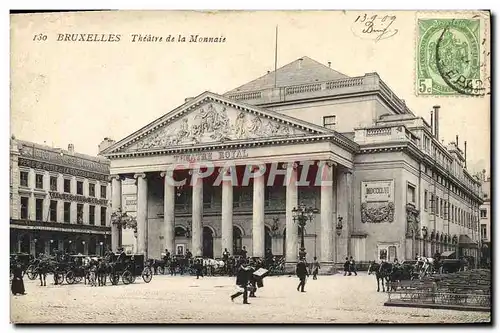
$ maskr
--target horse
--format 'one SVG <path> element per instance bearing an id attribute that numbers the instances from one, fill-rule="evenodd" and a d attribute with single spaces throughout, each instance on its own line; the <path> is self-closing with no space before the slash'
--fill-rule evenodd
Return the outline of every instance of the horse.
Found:
<path id="1" fill-rule="evenodd" d="M 98 286 L 105 286 L 106 284 L 106 278 L 109 266 L 106 262 L 105 260 L 100 260 L 98 264 L 96 272 L 97 272 Z"/>
<path id="2" fill-rule="evenodd" d="M 379 263 L 381 264 L 374 262 L 376 261 L 371 261 L 368 270 L 368 275 L 372 274 L 370 273 L 375 271 L 377 283 L 377 292 L 381 291 L 380 290 L 380 281 L 382 281 L 382 284 L 383 292 L 385 292 L 385 287 L 384 282 L 388 284 L 390 272 L 392 271 L 392 264 L 385 262 Z"/>
<path id="3" fill-rule="evenodd" d="M 40 260 L 37 267 L 37 271 L 39 276 L 40 282 L 40 286 L 46 286 L 46 278 L 48 271 L 48 262 L 45 260 Z"/>
<path id="4" fill-rule="evenodd" d="M 400 285 L 401 281 L 403 281 L 407 280 L 411 280 L 413 275 L 413 265 L 410 265 L 402 263 L 404 264 L 397 265 L 397 264 L 393 265 L 388 278 L 389 284 L 388 288 L 392 291 L 396 291 L 399 283 Z"/>

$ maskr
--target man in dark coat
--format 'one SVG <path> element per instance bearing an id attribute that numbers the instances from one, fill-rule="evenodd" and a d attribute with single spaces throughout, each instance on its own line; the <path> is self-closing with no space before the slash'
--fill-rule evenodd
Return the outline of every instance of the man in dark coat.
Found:
<path id="1" fill-rule="evenodd" d="M 345 258 L 344 267 L 344 276 L 346 276 L 348 272 L 349 274 L 347 275 L 351 275 L 350 269 L 350 265 L 349 258 L 347 257 Z"/>
<path id="2" fill-rule="evenodd" d="M 349 271 L 350 269 L 349 275 L 351 275 L 351 272 L 355 274 L 357 277 L 357 272 L 356 268 L 355 261 L 351 255 L 349 265 Z"/>
<path id="3" fill-rule="evenodd" d="M 248 286 L 250 277 L 248 268 L 246 267 L 244 263 L 242 263 L 238 271 L 236 279 L 236 285 L 243 289 L 243 291 L 239 291 L 232 295 L 231 294 L 231 299 L 233 302 L 235 298 L 240 296 L 243 295 L 243 304 L 250 304 L 248 301 Z"/>
<path id="4" fill-rule="evenodd" d="M 203 263 L 202 259 L 197 259 L 195 263 L 195 267 L 197 278 L 198 280 L 200 276 L 203 277 Z"/>
<path id="5" fill-rule="evenodd" d="M 21 265 L 17 262 L 16 262 L 13 268 L 13 278 L 11 288 L 13 295 L 18 295 L 16 294 L 24 295 L 26 294 L 23 279 L 23 277 Z"/>
<path id="6" fill-rule="evenodd" d="M 247 251 L 245 246 L 244 245 L 241 251 L 241 254 L 242 258 L 246 259 L 247 257 Z"/>
<path id="7" fill-rule="evenodd" d="M 304 288 L 305 286 L 306 281 L 306 277 L 310 275 L 307 269 L 307 266 L 304 260 L 301 259 L 297 264 L 296 269 L 296 274 L 300 281 L 299 285 L 297 287 L 297 291 L 305 292 Z"/>

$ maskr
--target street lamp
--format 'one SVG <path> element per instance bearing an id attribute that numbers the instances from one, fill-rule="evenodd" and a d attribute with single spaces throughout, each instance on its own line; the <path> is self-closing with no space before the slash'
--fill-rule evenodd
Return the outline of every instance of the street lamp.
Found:
<path id="1" fill-rule="evenodd" d="M 118 228 L 118 248 L 122 247 L 122 229 L 124 229 L 128 228 L 133 229 L 134 233 L 134 236 L 137 237 L 137 222 L 135 218 L 131 216 L 127 215 L 127 212 L 122 212 L 121 208 L 118 208 L 117 211 L 112 213 L 111 216 L 111 222 L 112 224 L 117 226 Z"/>
<path id="2" fill-rule="evenodd" d="M 292 214 L 294 222 L 298 222 L 299 230 L 301 233 L 301 246 L 299 252 L 299 259 L 304 260 L 306 256 L 306 252 L 304 240 L 304 232 L 305 226 L 308 221 L 312 222 L 314 215 L 318 213 L 318 209 L 311 207 L 306 207 L 303 203 L 297 207 L 292 208 Z"/>
<path id="3" fill-rule="evenodd" d="M 335 228 L 337 237 L 340 237 L 342 233 L 343 225 L 343 217 L 339 216 L 338 217 L 337 222 Z M 335 243 L 335 251 L 334 266 L 336 266 L 336 264 L 335 264 L 338 259 L 338 238 L 337 241 Z"/>

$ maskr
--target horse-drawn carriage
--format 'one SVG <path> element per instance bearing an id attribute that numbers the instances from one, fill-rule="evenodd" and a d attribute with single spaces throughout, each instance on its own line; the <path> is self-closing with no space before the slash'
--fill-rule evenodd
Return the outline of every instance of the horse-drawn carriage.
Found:
<path id="1" fill-rule="evenodd" d="M 70 255 L 69 260 L 65 268 L 66 269 L 60 269 L 61 273 L 63 273 L 65 279 L 68 284 L 80 283 L 83 279 L 87 280 L 89 275 L 90 263 L 90 257 L 86 255 L 77 254 L 79 255 Z"/>
<path id="2" fill-rule="evenodd" d="M 120 277 L 124 284 L 129 284 L 135 282 L 137 276 L 141 276 L 145 283 L 149 283 L 152 279 L 153 272 L 151 268 L 147 262 L 145 265 L 144 254 L 135 254 L 131 255 L 129 254 L 124 256 L 122 261 L 118 260 L 113 261 L 110 265 L 109 275 L 111 283 L 114 285 L 118 284 Z"/>

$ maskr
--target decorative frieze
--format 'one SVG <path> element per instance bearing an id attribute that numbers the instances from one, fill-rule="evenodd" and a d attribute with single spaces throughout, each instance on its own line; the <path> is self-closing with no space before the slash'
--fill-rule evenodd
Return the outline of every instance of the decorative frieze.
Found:
<path id="1" fill-rule="evenodd" d="M 361 204 L 361 221 L 364 223 L 375 223 L 394 222 L 394 209 L 395 211 L 394 203 L 390 202 L 376 206 L 368 206 L 369 204 L 365 202 Z"/>
<path id="2" fill-rule="evenodd" d="M 138 142 L 137 146 L 137 150 L 144 150 L 154 148 L 164 148 L 185 143 L 216 142 L 223 142 L 229 140 L 235 140 L 253 138 L 284 136 L 295 135 L 297 130 L 287 123 L 271 120 L 245 110 L 238 110 L 216 103 L 209 103 L 174 123 L 160 129 Z"/>

